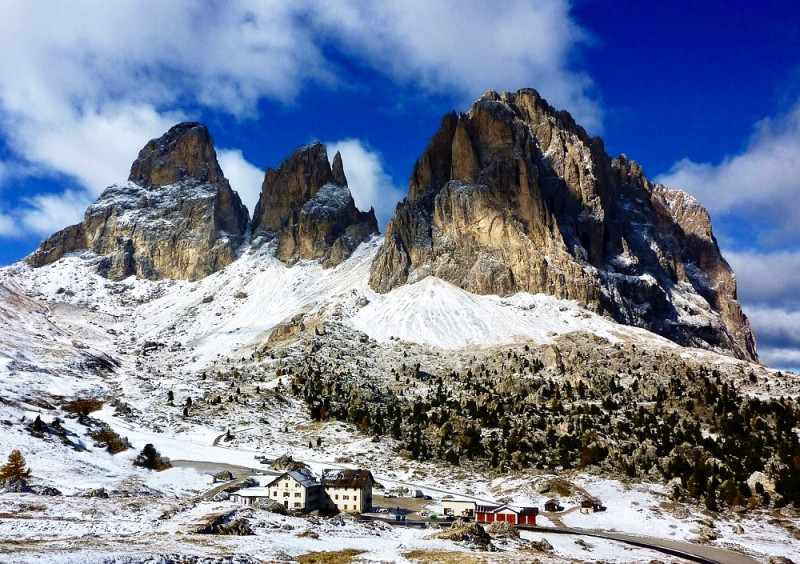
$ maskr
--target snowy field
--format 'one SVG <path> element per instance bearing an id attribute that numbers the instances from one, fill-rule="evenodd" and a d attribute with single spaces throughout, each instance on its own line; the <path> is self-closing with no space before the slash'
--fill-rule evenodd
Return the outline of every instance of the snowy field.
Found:
<path id="1" fill-rule="evenodd" d="M 355 562 L 410 562 L 415 551 L 468 552 L 462 543 L 424 538 L 431 531 L 360 524 L 346 519 L 313 521 L 256 511 L 248 515 L 255 535 L 246 537 L 217 537 L 193 533 L 208 516 L 237 509 L 232 503 L 197 501 L 208 487 L 203 473 L 190 468 L 175 468 L 158 473 L 132 467 L 135 456 L 147 442 L 172 459 L 260 468 L 257 456 L 275 457 L 288 452 L 317 472 L 336 465 L 370 468 L 382 486 L 419 488 L 434 498 L 428 510 L 440 509 L 444 494 L 541 507 L 552 495 L 543 486 L 556 476 L 527 473 L 491 478 L 463 468 L 405 460 L 393 454 L 390 439 L 379 446 L 344 422 L 312 423 L 302 403 L 290 398 L 282 408 L 257 418 L 242 408 L 232 420 L 195 421 L 164 405 L 168 390 L 181 400 L 208 383 L 197 374 L 227 367 L 227 361 L 247 359 L 268 340 L 274 329 L 300 315 L 304 320 L 336 321 L 384 347 L 428 347 L 431 356 L 455 356 L 464 350 L 527 342 L 548 344 L 561 335 L 586 329 L 613 342 L 624 340 L 675 350 L 677 345 L 642 330 L 622 326 L 570 303 L 542 295 L 476 296 L 432 277 L 381 296 L 367 287 L 369 266 L 382 240 L 374 239 L 337 268 L 325 270 L 315 263 L 301 263 L 289 268 L 265 251 L 252 251 L 222 271 L 197 282 L 129 280 L 113 282 L 93 274 L 90 257 L 71 256 L 34 272 L 23 263 L 0 269 L 0 456 L 19 448 L 33 471 L 33 484 L 58 488 L 63 496 L 0 493 L 0 562 L 70 562 L 145 561 L 151 554 L 176 554 L 188 557 L 232 555 L 242 561 L 289 561 L 309 551 L 362 550 Z M 714 519 L 698 509 L 675 508 L 662 485 L 625 483 L 592 475 L 569 473 L 560 476 L 574 488 L 561 499 L 566 508 L 577 505 L 585 494 L 601 498 L 609 510 L 588 516 L 573 511 L 560 517 L 562 525 L 694 541 L 709 527 L 717 534 L 712 546 L 737 549 L 763 559 L 776 554 L 800 560 L 797 542 L 764 511 Z M 555 534 L 523 533 L 523 540 L 505 544 L 488 561 L 544 561 L 631 562 L 670 561 L 666 556 L 601 539 L 584 540 Z M 132 414 L 119 413 L 108 403 L 90 416 L 105 422 L 131 442 L 133 449 L 112 456 L 86 434 L 86 428 L 59 408 L 65 398 L 115 396 L 133 409 Z M 75 449 L 54 436 L 34 438 L 25 427 L 38 416 L 47 424 L 59 417 Z M 797 394 L 796 376 L 775 376 L 770 389 L 754 386 L 752 394 Z M 742 364 L 706 351 L 684 351 L 712 364 Z M 273 370 L 256 374 L 263 388 L 275 389 L 280 379 Z M 530 542 L 545 537 L 554 549 L 550 553 L 532 552 Z M 99 487 L 111 493 L 108 499 L 82 497 Z M 308 443 L 315 436 L 326 436 L 324 446 L 312 449 Z M 218 441 L 229 429 L 236 438 L 233 442 Z M 113 375 L 98 367 L 105 363 L 113 364 Z M 541 517 L 543 526 L 557 526 L 557 522 Z"/>

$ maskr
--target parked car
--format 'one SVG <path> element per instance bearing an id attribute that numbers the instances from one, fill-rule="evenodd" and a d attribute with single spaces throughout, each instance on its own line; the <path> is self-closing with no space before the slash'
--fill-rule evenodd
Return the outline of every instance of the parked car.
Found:
<path id="1" fill-rule="evenodd" d="M 432 500 L 432 497 L 429 495 L 424 495 L 423 498 L 425 500 Z"/>

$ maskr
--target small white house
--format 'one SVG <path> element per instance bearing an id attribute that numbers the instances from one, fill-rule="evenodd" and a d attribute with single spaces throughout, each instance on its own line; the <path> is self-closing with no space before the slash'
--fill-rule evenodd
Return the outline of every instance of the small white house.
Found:
<path id="1" fill-rule="evenodd" d="M 232 493 L 230 499 L 231 501 L 245 505 L 251 505 L 259 499 L 266 499 L 270 498 L 269 488 L 261 487 L 256 486 L 256 487 L 245 488 Z"/>

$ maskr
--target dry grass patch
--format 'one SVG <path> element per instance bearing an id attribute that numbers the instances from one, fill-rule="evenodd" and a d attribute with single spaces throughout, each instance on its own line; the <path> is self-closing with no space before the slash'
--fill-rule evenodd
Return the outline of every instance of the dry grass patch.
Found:
<path id="1" fill-rule="evenodd" d="M 524 549 L 520 551 L 485 553 L 478 554 L 469 552 L 429 550 L 416 549 L 402 554 L 405 558 L 417 564 L 505 564 L 529 562 L 541 562 L 542 552 L 536 554 L 532 551 Z"/>
<path id="2" fill-rule="evenodd" d="M 355 557 L 365 553 L 363 550 L 349 549 L 339 551 L 323 552 L 314 552 L 299 556 L 295 559 L 301 564 L 350 564 Z"/>
<path id="3" fill-rule="evenodd" d="M 453 551 L 427 551 L 418 549 L 403 554 L 403 556 L 415 563 L 422 564 L 482 564 L 489 561 L 487 559 L 463 552 Z"/>
<path id="4" fill-rule="evenodd" d="M 67 412 L 76 414 L 77 415 L 87 415 L 87 414 L 98 410 L 103 407 L 103 401 L 95 398 L 87 398 L 83 399 L 78 399 L 66 402 L 62 404 L 61 409 Z"/>

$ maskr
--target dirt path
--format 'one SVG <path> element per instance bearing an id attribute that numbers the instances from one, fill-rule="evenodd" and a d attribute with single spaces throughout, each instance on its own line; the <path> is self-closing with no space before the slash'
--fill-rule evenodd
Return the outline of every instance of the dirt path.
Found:
<path id="1" fill-rule="evenodd" d="M 565 529 L 567 528 L 561 520 L 562 516 L 569 514 L 580 509 L 580 506 L 575 506 L 560 512 L 541 512 L 541 515 L 547 518 L 556 528 Z"/>
<path id="2" fill-rule="evenodd" d="M 214 446 L 219 446 L 219 442 L 228 435 L 228 430 L 227 432 L 220 435 L 215 438 L 212 444 Z M 250 427 L 248 428 L 241 429 L 234 431 L 230 432 L 231 437 L 235 436 L 237 433 L 241 433 L 247 431 L 254 430 L 256 427 Z"/>
<path id="3" fill-rule="evenodd" d="M 180 467 L 193 468 L 202 473 L 215 474 L 225 471 L 230 471 L 232 475 L 236 478 L 262 473 L 271 475 L 276 473 L 267 465 L 260 467 L 249 467 L 219 462 L 199 461 L 178 459 L 178 460 L 171 459 L 172 466 Z"/>

